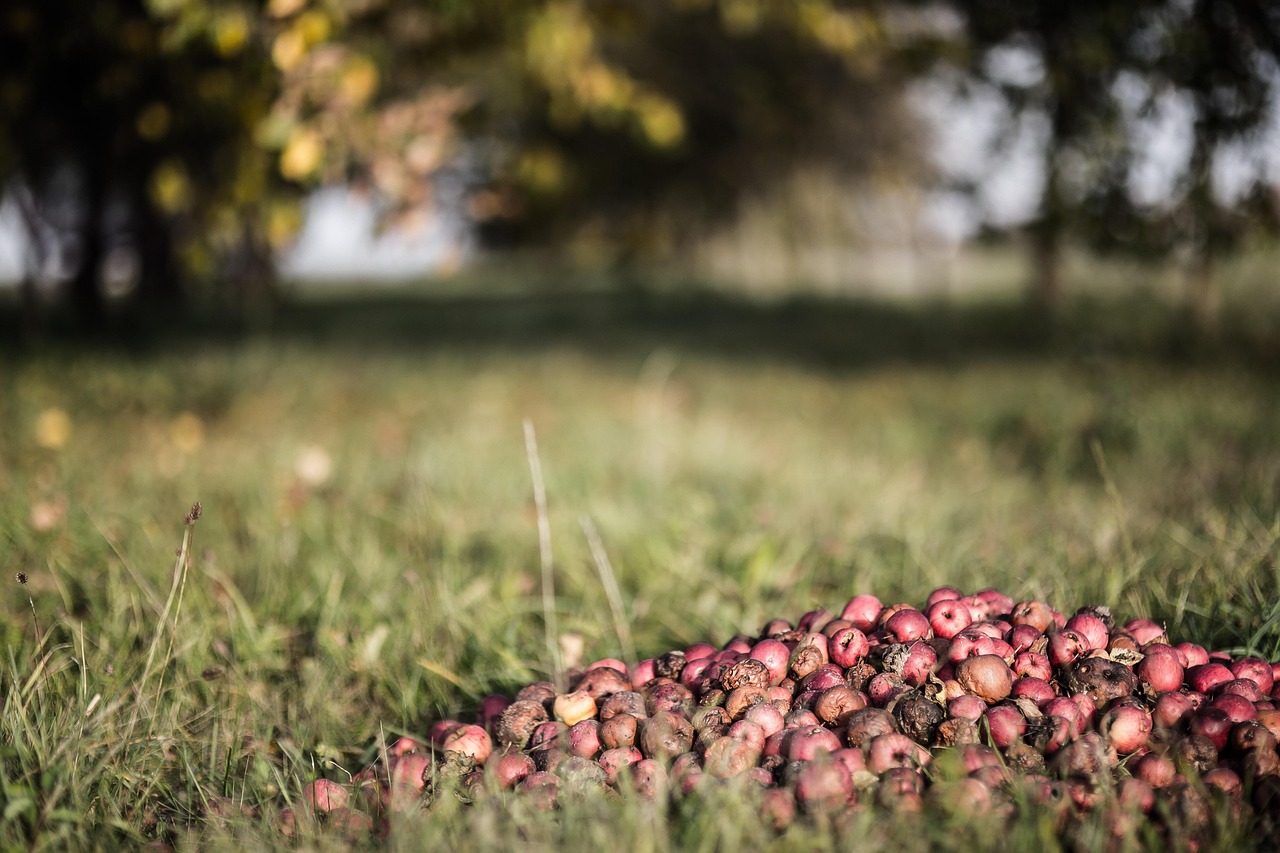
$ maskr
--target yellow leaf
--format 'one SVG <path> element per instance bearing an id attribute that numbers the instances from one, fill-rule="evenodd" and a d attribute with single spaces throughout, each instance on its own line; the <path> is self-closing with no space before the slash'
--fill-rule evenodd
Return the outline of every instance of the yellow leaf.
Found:
<path id="1" fill-rule="evenodd" d="M 71 430 L 71 420 L 65 411 L 57 407 L 51 407 L 41 412 L 35 423 L 35 433 L 37 444 L 44 448 L 54 450 L 62 448 L 69 439 Z"/>
<path id="2" fill-rule="evenodd" d="M 356 56 L 347 65 L 338 82 L 338 87 L 342 100 L 353 106 L 360 106 L 369 100 L 376 90 L 379 82 L 378 70 L 374 63 L 366 57 Z"/>
<path id="3" fill-rule="evenodd" d="M 683 118 L 678 108 L 667 99 L 652 94 L 638 98 L 636 109 L 641 131 L 649 142 L 657 148 L 670 148 L 678 144 L 683 140 L 685 127 Z"/>
<path id="4" fill-rule="evenodd" d="M 296 67 L 306 53 L 307 45 L 302 33 L 298 29 L 290 28 L 276 36 L 272 46 L 272 59 L 275 65 L 281 70 L 287 72 Z"/>
<path id="5" fill-rule="evenodd" d="M 306 0 L 270 0 L 267 7 L 267 11 L 270 16 L 277 18 L 282 18 L 287 17 L 295 13 L 301 9 L 306 5 Z"/>
<path id="6" fill-rule="evenodd" d="M 525 152 L 520 158 L 517 169 L 520 180 L 527 187 L 537 193 L 549 194 L 557 192 L 563 187 L 565 180 L 565 163 L 558 153 L 550 149 L 538 149 Z"/>
<path id="7" fill-rule="evenodd" d="M 283 176 L 292 180 L 304 180 L 312 176 L 320 166 L 324 152 L 322 141 L 318 133 L 310 129 L 300 129 L 290 140 L 280 157 L 280 171 Z"/>
<path id="8" fill-rule="evenodd" d="M 215 49 L 222 57 L 233 57 L 241 52 L 248 40 L 249 32 L 249 22 L 243 12 L 236 10 L 216 16 L 213 27 L 212 38 Z"/>
<path id="9" fill-rule="evenodd" d="M 268 213 L 267 224 L 267 233 L 269 242 L 276 248 L 281 248 L 288 244 L 295 236 L 301 227 L 301 217 L 297 206 L 293 204 L 278 204 L 272 206 Z"/>
<path id="10" fill-rule="evenodd" d="M 315 45 L 328 39 L 332 28 L 332 24 L 328 16 L 321 11 L 312 9 L 301 15 L 295 23 L 295 27 L 303 37 L 307 46 Z"/>
<path id="11" fill-rule="evenodd" d="M 191 186 L 184 167 L 176 161 L 166 161 L 158 166 L 152 175 L 150 185 L 151 195 L 161 209 L 168 212 L 179 212 L 187 208 L 191 201 Z"/>

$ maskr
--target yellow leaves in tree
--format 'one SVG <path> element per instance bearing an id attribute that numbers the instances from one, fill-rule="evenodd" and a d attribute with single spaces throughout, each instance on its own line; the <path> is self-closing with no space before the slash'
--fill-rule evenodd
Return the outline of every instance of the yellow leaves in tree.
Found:
<path id="1" fill-rule="evenodd" d="M 305 44 L 309 47 L 328 40 L 332 31 L 332 21 L 324 12 L 312 9 L 299 16 L 294 25 L 303 37 Z"/>
<path id="2" fill-rule="evenodd" d="M 291 16 L 302 9 L 306 4 L 306 0 L 270 0 L 267 6 L 267 11 L 270 16 L 277 18 L 283 18 Z"/>
<path id="3" fill-rule="evenodd" d="M 282 248 L 292 240 L 301 227 L 301 214 L 297 204 L 291 203 L 277 203 L 271 205 L 267 213 L 266 228 L 268 240 L 274 248 Z"/>
<path id="4" fill-rule="evenodd" d="M 281 154 L 279 164 L 281 174 L 288 179 L 299 181 L 308 179 L 318 170 L 323 160 L 324 146 L 319 133 L 309 128 L 302 128 L 295 132 Z"/>
<path id="5" fill-rule="evenodd" d="M 287 72 L 292 70 L 300 63 L 306 52 L 307 46 L 304 38 L 301 32 L 293 27 L 285 30 L 277 35 L 272 44 L 272 59 L 275 65 L 282 71 Z"/>
<path id="6" fill-rule="evenodd" d="M 287 73 L 297 68 L 311 47 L 328 40 L 332 31 L 332 22 L 326 14 L 318 10 L 310 10 L 299 16 L 292 24 L 277 35 L 272 44 L 272 60 L 279 69 Z"/>
<path id="7" fill-rule="evenodd" d="M 875 30 L 874 22 L 867 16 L 835 8 L 830 3 L 823 0 L 804 0 L 796 7 L 800 23 L 817 42 L 832 53 L 848 55 L 858 52 L 873 35 Z"/>
<path id="8" fill-rule="evenodd" d="M 525 42 L 528 64 L 549 81 L 564 75 L 590 59 L 595 51 L 595 41 L 593 32 L 579 4 L 564 2 L 551 5 L 534 20 L 527 33 Z"/>
<path id="9" fill-rule="evenodd" d="M 192 190 L 187 172 L 179 161 L 170 160 L 160 164 L 152 174 L 150 184 L 150 191 L 153 199 L 162 210 L 172 213 L 184 211 L 190 206 L 192 198 Z"/>
<path id="10" fill-rule="evenodd" d="M 544 81 L 550 93 L 549 117 L 559 127 L 572 127 L 583 115 L 599 126 L 610 127 L 629 120 L 649 144 L 657 148 L 671 148 L 683 141 L 686 128 L 681 110 L 671 99 L 635 80 L 625 71 L 606 63 L 598 53 L 596 37 L 589 18 L 578 2 L 559 2 L 551 5 L 538 16 L 529 28 L 526 38 L 526 60 L 531 70 Z M 756 10 L 755 0 L 743 0 L 737 5 Z M 521 178 L 535 188 L 540 181 L 529 181 L 523 174 Z"/>
<path id="11" fill-rule="evenodd" d="M 665 149 L 678 145 L 684 139 L 685 125 L 682 114 L 676 105 L 669 100 L 660 96 L 650 94 L 640 98 L 636 105 L 636 115 L 641 130 L 648 142 L 656 148 Z"/>
<path id="12" fill-rule="evenodd" d="M 351 106 L 360 106 L 366 103 L 376 91 L 379 83 L 378 69 L 371 59 L 357 54 L 348 61 L 338 80 L 338 90 L 341 100 Z"/>
<path id="13" fill-rule="evenodd" d="M 231 10 L 217 15 L 214 19 L 211 32 L 212 41 L 215 49 L 220 56 L 229 58 L 238 55 L 247 44 L 250 31 L 249 20 L 241 10 Z"/>
<path id="14" fill-rule="evenodd" d="M 65 411 L 58 407 L 51 407 L 42 411 L 37 418 L 34 425 L 35 438 L 38 445 L 43 448 L 51 450 L 59 450 L 67 443 L 71 432 L 71 419 Z"/>
<path id="15" fill-rule="evenodd" d="M 562 189 L 565 182 L 565 165 L 562 157 L 553 149 L 534 149 L 526 152 L 521 156 L 517 165 L 517 174 L 522 184 L 531 191 L 542 194 L 552 194 Z"/>

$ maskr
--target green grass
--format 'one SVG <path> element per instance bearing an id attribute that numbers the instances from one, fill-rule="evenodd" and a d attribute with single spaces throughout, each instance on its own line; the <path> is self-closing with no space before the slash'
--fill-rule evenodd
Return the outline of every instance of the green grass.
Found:
<path id="1" fill-rule="evenodd" d="M 13 353 L 0 362 L 0 569 L 10 592 L 0 599 L 0 847 L 126 846 L 157 838 L 227 849 L 283 844 L 267 820 L 318 773 L 341 779 L 372 759 L 382 738 L 468 713 L 486 692 L 511 690 L 546 675 L 537 526 L 521 422 L 534 423 L 549 497 L 558 628 L 583 635 L 587 657 L 620 654 L 617 626 L 581 524 L 593 520 L 621 588 L 626 620 L 641 656 L 700 640 L 719 642 L 820 605 L 835 609 L 856 591 L 919 604 L 934 585 L 996 586 L 1016 597 L 1045 597 L 1061 608 L 1106 602 L 1122 617 L 1155 615 L 1175 638 L 1280 658 L 1280 592 L 1275 559 L 1280 527 L 1280 388 L 1274 374 L 1237 358 L 1149 358 L 1122 345 L 1127 321 L 1110 320 L 1108 336 L 1060 334 L 1044 348 L 998 311 L 985 337 L 964 317 L 929 313 L 828 315 L 827 326 L 709 312 L 682 326 L 642 312 L 630 324 L 559 323 L 551 313 L 514 336 L 489 329 L 485 307 L 451 307 L 416 341 L 409 321 L 384 334 L 315 308 L 286 333 L 229 343 L 213 337 L 138 353 L 109 348 Z M 670 812 L 588 798 L 547 816 L 500 798 L 465 808 L 443 795 L 429 813 L 399 819 L 389 843 L 396 849 L 624 848 L 640 850 L 806 848 L 858 833 L 868 849 L 970 849 L 1011 840 L 1052 849 L 1061 843 L 1042 814 L 999 827 L 939 813 L 924 821 L 859 812 L 845 825 L 801 824 L 780 838 L 764 831 L 750 795 L 713 793 Z M 165 614 L 192 501 L 202 501 L 181 596 Z M 201 804 L 215 794 L 259 809 L 261 818 L 207 819 Z M 331 460 L 327 480 L 307 486 L 298 470 L 309 447 Z M 59 409 L 71 426 L 61 447 L 42 446 L 39 425 Z M 1101 844 L 1100 827 L 1083 828 L 1081 845 Z M 346 844 L 327 835 L 304 842 L 322 849 Z"/>

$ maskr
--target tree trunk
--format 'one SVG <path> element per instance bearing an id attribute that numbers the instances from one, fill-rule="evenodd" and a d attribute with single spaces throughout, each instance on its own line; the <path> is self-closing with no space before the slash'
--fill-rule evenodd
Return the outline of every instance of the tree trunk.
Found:
<path id="1" fill-rule="evenodd" d="M 1188 268 L 1186 299 L 1189 317 L 1195 329 L 1202 334 L 1212 334 L 1215 330 L 1220 316 L 1221 298 L 1219 283 L 1216 274 L 1216 253 L 1212 238 L 1206 234 L 1197 248 Z"/>
<path id="2" fill-rule="evenodd" d="M 166 313 L 180 308 L 184 295 L 175 255 L 172 231 L 168 222 L 146 195 L 134 199 L 133 206 L 135 236 L 140 265 L 137 298 L 144 310 Z"/>
<path id="3" fill-rule="evenodd" d="M 1061 283 L 1062 243 L 1060 229 L 1052 222 L 1045 221 L 1037 224 L 1032 233 L 1031 253 L 1033 266 L 1029 283 L 1029 300 L 1034 307 L 1046 314 L 1056 313 L 1061 304 Z"/>
<path id="4" fill-rule="evenodd" d="M 1222 235 L 1217 210 L 1212 191 L 1212 176 L 1213 155 L 1208 132 L 1204 127 L 1196 125 L 1196 143 L 1193 149 L 1189 166 L 1194 182 L 1187 201 L 1191 218 L 1190 241 L 1192 256 L 1188 265 L 1186 299 L 1187 314 L 1196 331 L 1203 334 L 1212 334 L 1217 323 L 1220 306 L 1220 296 L 1216 275 L 1216 257 L 1221 246 Z"/>
<path id="5" fill-rule="evenodd" d="M 81 163 L 85 170 L 84 213 L 80 225 L 79 264 L 70 284 L 71 307 L 77 324 L 82 331 L 93 332 L 101 330 L 105 321 L 105 304 L 100 282 L 101 267 L 105 252 L 104 215 L 107 193 L 107 177 L 105 164 L 95 157 L 88 157 Z"/>
<path id="6" fill-rule="evenodd" d="M 38 312 L 38 280 L 48 259 L 48 250 L 42 227 L 43 223 L 34 195 L 25 180 L 14 181 L 12 196 L 15 200 L 21 217 L 28 246 L 27 256 L 20 284 L 20 300 L 22 329 L 35 329 Z"/>
<path id="7" fill-rule="evenodd" d="M 1059 152 L 1054 144 L 1048 144 L 1043 152 L 1044 186 L 1039 218 L 1031 227 L 1031 251 L 1033 267 L 1029 283 L 1028 297 L 1032 306 L 1045 315 L 1052 315 L 1059 309 L 1062 297 L 1061 288 L 1062 244 L 1064 220 L 1064 206 L 1061 192 L 1058 160 Z M 1064 119 L 1060 112 L 1054 114 L 1054 139 L 1060 139 L 1063 135 L 1061 128 Z"/>

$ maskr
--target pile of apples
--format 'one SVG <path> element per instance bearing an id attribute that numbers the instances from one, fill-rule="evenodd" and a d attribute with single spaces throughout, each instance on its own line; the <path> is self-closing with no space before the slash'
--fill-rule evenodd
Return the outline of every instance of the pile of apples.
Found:
<path id="1" fill-rule="evenodd" d="M 387 830 L 390 812 L 425 807 L 444 778 L 471 796 L 519 796 L 547 809 L 572 792 L 600 788 L 659 801 L 734 780 L 760 786 L 764 813 L 778 830 L 812 813 L 838 814 L 868 808 L 919 810 L 934 806 L 1005 817 L 1020 809 L 1046 809 L 1061 825 L 1102 813 L 1110 830 L 1122 836 L 1142 820 L 1192 840 L 1225 808 L 1235 821 L 1254 814 L 1267 822 L 1280 812 L 1280 665 L 1254 657 L 1235 657 L 1190 643 L 1172 644 L 1159 624 L 1144 617 L 1116 625 L 1107 607 L 1085 606 L 1068 615 L 1041 601 L 1018 601 L 990 588 L 969 596 L 949 586 L 932 591 L 921 609 L 857 594 L 836 614 L 814 609 L 794 623 L 771 619 L 756 637 L 736 636 L 721 648 L 702 642 L 630 665 L 608 658 L 568 674 L 566 690 L 544 681 L 527 685 L 512 698 L 491 696 L 482 701 L 475 722 L 440 721 L 423 741 L 403 737 L 347 785 L 320 778 L 305 787 L 301 808 L 281 812 L 282 827 L 291 832 L 304 820 L 357 832 Z"/>

